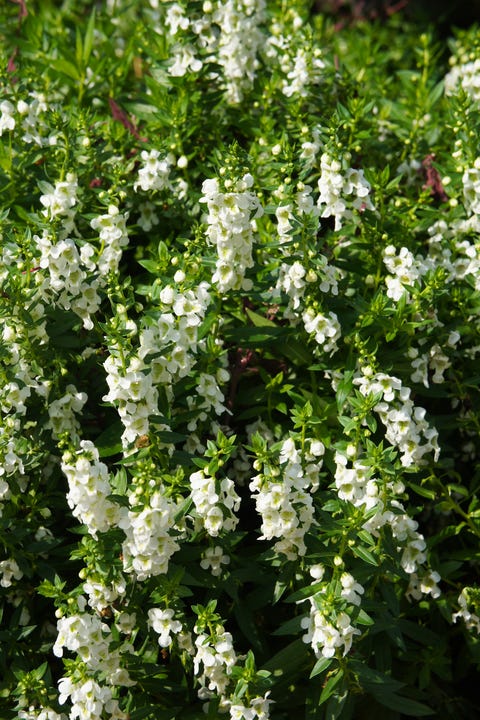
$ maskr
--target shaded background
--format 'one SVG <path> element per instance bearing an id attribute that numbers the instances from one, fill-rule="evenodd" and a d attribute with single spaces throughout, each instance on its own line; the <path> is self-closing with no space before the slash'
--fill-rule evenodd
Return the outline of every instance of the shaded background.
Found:
<path id="1" fill-rule="evenodd" d="M 365 20 L 382 19 L 401 11 L 408 19 L 428 24 L 435 24 L 442 35 L 451 36 L 453 28 L 466 28 L 480 21 L 480 0 L 462 0 L 455 2 L 448 0 L 316 0 L 313 4 L 313 11 L 323 13 L 331 16 L 342 24 Z"/>

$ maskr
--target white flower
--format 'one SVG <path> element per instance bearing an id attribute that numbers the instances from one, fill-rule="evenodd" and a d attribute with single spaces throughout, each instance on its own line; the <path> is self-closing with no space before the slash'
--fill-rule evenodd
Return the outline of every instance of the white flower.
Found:
<path id="1" fill-rule="evenodd" d="M 157 150 L 154 149 L 149 152 L 145 151 L 141 151 L 141 158 L 144 162 L 138 173 L 138 178 L 133 187 L 136 192 L 139 186 L 142 191 L 157 190 L 167 190 L 171 189 L 170 171 L 175 161 L 174 157 L 171 153 L 163 155 Z"/>
<path id="2" fill-rule="evenodd" d="M 0 119 L 0 138 L 6 130 L 12 131 L 15 127 L 15 122 L 14 113 L 15 109 L 13 105 L 7 100 L 5 100 L 0 103 L 0 110 L 1 114 Z"/>
<path id="3" fill-rule="evenodd" d="M 360 605 L 361 600 L 361 596 L 364 592 L 363 586 L 358 583 L 351 574 L 344 572 L 340 578 L 342 587 L 341 595 L 349 602 L 355 605 Z"/>
<path id="4" fill-rule="evenodd" d="M 67 501 L 72 510 L 72 514 L 87 526 L 89 533 L 96 538 L 98 532 L 105 532 L 111 527 L 116 524 L 119 518 L 119 506 L 108 499 L 111 492 L 108 470 L 105 464 L 99 460 L 98 451 L 91 441 L 81 441 L 79 450 L 73 456 L 69 451 L 64 454 L 61 467 L 68 480 L 69 488 L 67 495 Z"/>
<path id="5" fill-rule="evenodd" d="M 217 285 L 220 293 L 225 293 L 230 290 L 237 290 L 245 286 L 245 271 L 253 265 L 252 250 L 255 237 L 254 230 L 254 218 L 259 217 L 263 214 L 263 210 L 256 195 L 245 188 L 251 187 L 251 177 L 248 173 L 238 182 L 234 192 L 223 193 L 219 191 L 218 181 L 214 179 L 204 181 L 202 186 L 203 196 L 200 201 L 207 204 L 209 213 L 206 219 L 207 225 L 206 235 L 210 243 L 216 246 L 217 256 L 216 269 L 212 277 L 212 283 Z"/>
<path id="6" fill-rule="evenodd" d="M 338 348 L 337 342 L 341 336 L 341 328 L 336 314 L 331 312 L 327 315 L 320 313 L 315 314 L 314 310 L 310 308 L 303 312 L 302 317 L 306 331 L 314 335 L 316 341 L 324 352 L 329 353 L 335 352 Z"/>
<path id="7" fill-rule="evenodd" d="M 335 217 L 335 232 L 341 229 L 343 219 L 353 219 L 356 212 L 366 209 L 375 210 L 369 196 L 371 186 L 364 177 L 363 171 L 349 168 L 342 173 L 342 164 L 338 161 L 331 158 L 328 154 L 324 153 L 321 157 L 321 175 L 318 181 L 318 187 L 320 194 L 317 202 L 322 218 Z"/>
<path id="8" fill-rule="evenodd" d="M 12 558 L 8 559 L 0 562 L 0 571 L 1 575 L 0 582 L 0 586 L 5 588 L 13 586 L 12 580 L 19 580 L 23 577 L 23 573 L 20 569 L 16 561 Z"/>
<path id="9" fill-rule="evenodd" d="M 173 620 L 174 614 L 174 610 L 169 608 L 162 610 L 158 608 L 151 608 L 148 612 L 148 622 L 157 634 L 159 635 L 158 642 L 161 647 L 169 647 L 172 641 L 170 635 L 179 633 L 182 629 L 182 623 L 176 620 Z"/>
<path id="10" fill-rule="evenodd" d="M 217 545 L 217 546 L 207 548 L 202 555 L 202 559 L 199 565 L 205 570 L 209 570 L 213 576 L 220 576 L 222 572 L 222 565 L 228 565 L 230 561 L 230 557 L 223 553 L 222 547 Z"/>

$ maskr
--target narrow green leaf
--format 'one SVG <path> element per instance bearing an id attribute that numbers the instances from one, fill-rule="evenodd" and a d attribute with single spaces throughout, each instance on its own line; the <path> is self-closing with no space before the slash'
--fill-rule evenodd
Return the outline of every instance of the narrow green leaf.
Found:
<path id="1" fill-rule="evenodd" d="M 276 636 L 289 635 L 294 635 L 298 634 L 301 630 L 301 617 L 296 617 L 287 621 L 274 631 L 273 631 L 272 635 Z"/>
<path id="2" fill-rule="evenodd" d="M 408 485 L 414 492 L 422 497 L 432 500 L 434 500 L 436 496 L 435 492 L 417 484 L 409 482 Z"/>
<path id="3" fill-rule="evenodd" d="M 321 657 L 323 658 L 318 659 L 313 668 L 310 674 L 310 679 L 318 675 L 328 669 L 333 661 L 333 658 L 327 658 Z"/>
<path id="4" fill-rule="evenodd" d="M 62 58 L 58 59 L 52 60 L 49 66 L 58 72 L 67 76 L 76 81 L 79 81 L 80 75 L 78 68 L 72 63 Z"/>
<path id="5" fill-rule="evenodd" d="M 422 717 L 434 714 L 434 711 L 426 705 L 419 702 L 394 693 L 387 693 L 379 692 L 375 694 L 376 700 L 381 704 L 404 715 L 412 717 Z"/>
<path id="6" fill-rule="evenodd" d="M 157 262 L 153 260 L 146 259 L 144 260 L 140 260 L 138 261 L 139 265 L 140 265 L 149 272 L 154 275 L 157 275 L 159 271 L 159 267 Z"/>
<path id="7" fill-rule="evenodd" d="M 321 705 L 327 701 L 330 696 L 334 693 L 337 687 L 340 683 L 342 679 L 344 674 L 343 669 L 339 669 L 333 673 L 327 681 L 322 691 L 319 702 L 319 705 Z"/>
<path id="8" fill-rule="evenodd" d="M 275 323 L 261 315 L 253 311 L 246 307 L 246 312 L 249 318 L 253 324 L 257 327 L 277 327 Z"/>
<path id="9" fill-rule="evenodd" d="M 352 547 L 352 552 L 358 557 L 363 560 L 367 563 L 378 567 L 378 562 L 371 552 L 361 545 Z"/>
<path id="10" fill-rule="evenodd" d="M 356 618 L 356 623 L 361 625 L 370 626 L 374 624 L 376 622 L 362 609 L 361 609 L 358 614 Z"/>
<path id="11" fill-rule="evenodd" d="M 95 7 L 94 7 L 88 22 L 83 44 L 83 62 L 85 67 L 87 66 L 91 53 L 93 47 L 95 24 L 96 14 Z"/>

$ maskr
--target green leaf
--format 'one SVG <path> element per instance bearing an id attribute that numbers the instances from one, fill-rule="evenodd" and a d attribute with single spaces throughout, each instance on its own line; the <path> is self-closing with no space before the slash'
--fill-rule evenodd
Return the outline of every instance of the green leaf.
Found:
<path id="1" fill-rule="evenodd" d="M 408 486 L 416 493 L 422 497 L 432 500 L 436 499 L 436 495 L 435 491 L 426 488 L 417 484 L 409 482 Z"/>
<path id="2" fill-rule="evenodd" d="M 119 453 L 122 451 L 122 444 L 120 438 L 123 431 L 123 424 L 119 421 L 115 421 L 98 436 L 95 443 L 99 453 L 100 458 L 110 457 Z"/>
<path id="3" fill-rule="evenodd" d="M 310 661 L 307 647 L 302 639 L 296 639 L 291 643 L 277 653 L 261 667 L 262 669 L 271 672 L 274 684 L 279 683 L 283 685 L 291 679 L 297 676 L 305 674 L 307 665 Z"/>
<path id="4" fill-rule="evenodd" d="M 261 328 L 253 327 L 229 328 L 225 328 L 225 336 L 228 340 L 232 340 L 238 343 L 244 343 L 250 345 L 255 345 L 264 344 L 270 342 L 277 337 L 285 334 L 284 328 L 278 327 L 262 326 Z"/>
<path id="5" fill-rule="evenodd" d="M 167 710 L 158 710 L 158 704 L 150 706 L 138 708 L 129 712 L 129 716 L 130 720 L 173 720 L 177 717 L 179 717 L 178 713 L 181 709 L 177 708 L 170 708 Z M 158 681 L 153 681 L 156 682 L 156 686 L 158 689 Z"/>
<path id="6" fill-rule="evenodd" d="M 444 81 L 442 80 L 435 85 L 435 86 L 430 92 L 428 96 L 428 105 L 432 106 L 441 98 L 444 92 Z"/>
<path id="7" fill-rule="evenodd" d="M 352 548 L 352 552 L 358 557 L 363 560 L 367 563 L 371 565 L 378 566 L 379 563 L 372 553 L 362 545 L 354 545 Z"/>
<path id="8" fill-rule="evenodd" d="M 327 701 L 329 697 L 333 694 L 343 678 L 344 673 L 342 668 L 340 668 L 331 675 L 324 686 L 319 701 L 319 705 L 321 705 Z"/>
<path id="9" fill-rule="evenodd" d="M 262 316 L 248 308 L 246 308 L 246 313 L 253 324 L 257 327 L 277 327 L 274 322 Z"/>
<path id="10" fill-rule="evenodd" d="M 292 334 L 288 334 L 282 342 L 281 346 L 279 348 L 280 353 L 286 357 L 291 361 L 299 365 L 310 365 L 312 361 L 312 355 L 308 349 L 308 345 L 300 340 Z"/>
<path id="11" fill-rule="evenodd" d="M 87 67 L 93 46 L 95 26 L 96 12 L 94 7 L 90 16 L 87 26 L 83 43 L 83 51 L 82 58 L 84 66 Z"/>
<path id="12" fill-rule="evenodd" d="M 67 76 L 76 81 L 80 80 L 80 73 L 77 67 L 72 63 L 62 58 L 50 61 L 50 67 L 62 74 Z"/>
<path id="13" fill-rule="evenodd" d="M 154 275 L 158 275 L 159 271 L 159 267 L 157 262 L 153 260 L 146 259 L 144 260 L 138 260 L 139 265 L 140 265 L 150 273 Z"/>
<path id="14" fill-rule="evenodd" d="M 417 701 L 411 699 L 394 693 L 389 693 L 377 692 L 375 695 L 376 700 L 381 704 L 404 715 L 415 717 L 422 717 L 434 714 L 434 711 L 426 705 Z"/>
<path id="15" fill-rule="evenodd" d="M 375 620 L 368 615 L 363 609 L 361 609 L 356 617 L 355 622 L 358 624 L 368 626 L 374 625 L 375 621 Z"/>
<path id="16" fill-rule="evenodd" d="M 292 618 L 284 623 L 271 634 L 275 636 L 288 635 L 294 635 L 298 634 L 301 630 L 301 622 L 302 618 L 300 616 Z"/>
<path id="17" fill-rule="evenodd" d="M 245 603 L 241 602 L 234 605 L 234 614 L 240 629 L 255 652 L 260 653 L 263 651 L 263 644 L 260 635 L 258 626 L 251 608 Z"/>
<path id="18" fill-rule="evenodd" d="M 353 371 L 345 371 L 341 380 L 338 385 L 336 392 L 336 396 L 337 404 L 339 411 L 341 411 L 347 398 L 352 392 L 353 385 L 352 380 L 354 374 Z"/>
<path id="19" fill-rule="evenodd" d="M 188 436 L 172 431 L 162 430 L 160 431 L 155 431 L 155 437 L 159 439 L 162 443 L 169 444 L 174 444 L 180 442 L 185 442 Z M 154 424 L 152 421 L 152 427 Z"/>
<path id="20" fill-rule="evenodd" d="M 310 679 L 325 671 L 333 663 L 333 658 L 327 658 L 323 657 L 318 659 L 313 668 L 310 674 Z"/>

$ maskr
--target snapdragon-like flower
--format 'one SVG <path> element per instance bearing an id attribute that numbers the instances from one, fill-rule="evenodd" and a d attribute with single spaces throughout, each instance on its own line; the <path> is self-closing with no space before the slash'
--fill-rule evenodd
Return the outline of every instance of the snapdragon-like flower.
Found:
<path id="1" fill-rule="evenodd" d="M 314 522 L 314 510 L 311 490 L 315 490 L 318 485 L 318 474 L 321 468 L 324 445 L 312 440 L 309 451 L 304 455 L 307 462 L 304 472 L 300 454 L 292 438 L 284 441 L 280 453 L 280 469 L 265 465 L 262 472 L 253 478 L 249 486 L 258 512 L 262 519 L 260 540 L 278 539 L 275 545 L 275 551 L 283 554 L 292 561 L 306 553 L 304 537 Z"/>
<path id="2" fill-rule="evenodd" d="M 79 442 L 80 438 L 79 434 L 80 424 L 76 416 L 83 408 L 88 398 L 86 392 L 79 392 L 74 385 L 71 384 L 66 387 L 66 394 L 59 398 L 48 402 L 48 408 L 49 420 L 46 427 L 52 430 L 52 435 L 57 440 L 63 432 L 68 432 L 72 442 Z"/>
<path id="3" fill-rule="evenodd" d="M 43 183 L 42 186 L 44 192 L 40 197 L 40 202 L 45 208 L 42 212 L 44 216 L 51 220 L 57 217 L 61 217 L 63 221 L 62 236 L 65 237 L 70 233 L 74 226 L 74 222 L 75 212 L 74 207 L 78 201 L 77 195 L 78 185 L 75 173 L 68 173 L 65 180 L 59 181 L 53 186 L 49 183 Z"/>
<path id="4" fill-rule="evenodd" d="M 148 612 L 148 623 L 159 636 L 158 638 L 158 642 L 161 647 L 169 647 L 172 642 L 171 634 L 177 635 L 182 629 L 182 622 L 173 619 L 174 615 L 174 610 L 170 608 L 163 609 L 157 608 L 151 608 Z"/>
<path id="5" fill-rule="evenodd" d="M 206 469 L 197 471 L 190 475 L 191 496 L 196 509 L 196 516 L 210 536 L 216 537 L 222 532 L 230 532 L 234 530 L 239 522 L 235 514 L 238 510 L 240 503 L 240 498 L 236 492 L 233 481 L 226 477 L 218 479 L 209 475 Z"/>
<path id="6" fill-rule="evenodd" d="M 104 277 L 109 273 L 117 273 L 123 250 L 128 244 L 129 240 L 126 226 L 126 222 L 128 218 L 128 213 L 121 213 L 116 205 L 111 204 L 108 208 L 108 213 L 104 214 L 93 219 L 90 224 L 93 230 L 98 231 L 101 244 L 101 251 L 98 257 L 97 265 L 100 276 Z"/>
<path id="7" fill-rule="evenodd" d="M 111 492 L 108 469 L 106 465 L 99 460 L 98 450 L 91 441 L 82 440 L 79 450 L 74 453 L 68 451 L 64 453 L 61 466 L 69 484 L 69 491 L 67 495 L 67 502 L 72 510 L 72 514 L 87 526 L 89 533 L 96 539 L 98 532 L 105 532 L 119 521 L 119 506 L 108 498 Z"/>
<path id="8" fill-rule="evenodd" d="M 371 187 L 365 178 L 362 170 L 351 168 L 343 170 L 341 162 L 332 158 L 325 152 L 321 157 L 320 163 L 321 167 L 321 175 L 317 182 L 320 193 L 317 203 L 322 218 L 335 217 L 335 231 L 341 230 L 343 219 L 352 219 L 360 212 L 366 209 L 371 210 L 375 209 L 369 196 Z"/>
<path id="9" fill-rule="evenodd" d="M 454 64 L 452 68 L 447 74 L 444 79 L 445 87 L 445 95 L 450 96 L 455 95 L 460 87 L 476 102 L 480 102 L 480 58 L 476 58 L 466 63 Z"/>
<path id="10" fill-rule="evenodd" d="M 411 389 L 402 385 L 400 379 L 381 373 L 371 374 L 364 368 L 363 376 L 354 379 L 354 383 L 359 386 L 360 391 L 364 396 L 382 394 L 382 399 L 374 408 L 385 427 L 385 436 L 389 443 L 398 448 L 401 454 L 401 462 L 404 467 L 408 467 L 422 463 L 425 453 L 433 452 L 435 460 L 439 457 L 440 450 L 438 443 L 438 431 L 425 420 L 426 410 L 421 407 L 415 406 L 410 398 Z"/>
<path id="11" fill-rule="evenodd" d="M 222 565 L 228 565 L 230 562 L 230 557 L 224 553 L 221 546 L 217 545 L 217 546 L 207 548 L 202 555 L 202 558 L 199 565 L 205 570 L 209 570 L 213 576 L 220 576 L 222 573 Z"/>
<path id="12" fill-rule="evenodd" d="M 320 589 L 308 598 L 310 605 L 310 614 L 302 619 L 301 627 L 307 631 L 302 638 L 303 642 L 310 644 L 317 658 L 333 658 L 339 649 L 344 657 L 350 651 L 354 636 L 361 634 L 360 630 L 352 625 L 350 615 L 352 611 L 349 607 L 360 606 L 361 596 L 364 592 L 363 586 L 358 583 L 351 574 L 344 572 L 340 578 L 342 589 L 340 596 L 335 600 L 333 606 L 331 599 L 327 600 L 327 587 Z M 324 571 L 323 566 L 317 565 L 310 569 L 314 585 L 323 579 Z"/>
<path id="13" fill-rule="evenodd" d="M 14 115 L 15 109 L 12 103 L 7 100 L 3 100 L 0 104 L 0 138 L 5 131 L 10 131 L 14 130 L 16 122 Z"/>
<path id="14" fill-rule="evenodd" d="M 463 620 L 468 630 L 475 630 L 477 634 L 480 634 L 480 617 L 469 609 L 469 604 L 471 605 L 470 588 L 463 588 L 458 598 L 459 611 L 452 614 L 452 621 L 456 623 L 459 618 Z"/>
<path id="15" fill-rule="evenodd" d="M 164 489 L 161 485 L 141 510 L 123 508 L 118 525 L 124 532 L 126 537 L 122 545 L 122 552 L 124 569 L 128 573 L 134 573 L 137 579 L 141 581 L 153 576 L 167 573 L 170 559 L 175 552 L 179 549 L 179 545 L 172 536 L 171 530 L 175 525 L 175 515 L 178 509 L 177 505 L 165 494 Z M 132 502 L 137 505 L 136 499 L 132 496 Z"/>
<path id="16" fill-rule="evenodd" d="M 341 327 L 336 314 L 332 312 L 325 314 L 320 312 L 316 313 L 312 308 L 307 308 L 302 314 L 302 318 L 306 331 L 314 336 L 319 348 L 323 352 L 333 354 L 338 348 L 338 341 L 341 336 Z"/>
<path id="17" fill-rule="evenodd" d="M 17 717 L 18 720 L 66 720 L 66 716 L 58 713 L 52 709 L 48 707 L 36 708 L 32 706 L 25 710 L 20 710 Z"/>
<path id="18" fill-rule="evenodd" d="M 56 146 L 58 139 L 57 129 L 52 129 L 47 120 L 48 116 L 47 113 L 52 107 L 47 101 L 46 96 L 40 92 L 32 91 L 28 93 L 27 99 L 20 99 L 17 103 L 17 110 L 19 117 L 19 123 L 23 133 L 22 140 L 28 144 L 34 144 L 41 147 Z"/>
<path id="19" fill-rule="evenodd" d="M 230 679 L 231 672 L 236 663 L 237 657 L 233 645 L 232 635 L 224 629 L 223 625 L 219 624 L 215 627 L 213 634 L 201 633 L 195 637 L 195 654 L 193 659 L 194 673 L 200 686 L 198 694 L 201 699 L 208 699 L 214 697 L 216 693 L 221 696 L 226 692 Z"/>
<path id="20" fill-rule="evenodd" d="M 72 309 L 83 321 L 84 327 L 89 330 L 94 327 L 90 316 L 97 312 L 100 306 L 101 299 L 97 292 L 99 286 L 96 279 L 88 280 L 88 274 L 96 268 L 90 257 L 94 252 L 92 246 L 86 243 L 79 249 L 74 241 L 70 238 L 66 238 L 54 243 L 52 237 L 45 231 L 42 236 L 33 236 L 38 248 L 41 254 L 39 264 L 42 269 L 48 270 L 48 277 L 44 278 L 42 292 L 46 298 L 53 297 L 54 302 L 66 310 Z"/>
<path id="21" fill-rule="evenodd" d="M 18 565 L 15 559 L 11 558 L 4 560 L 0 561 L 0 586 L 6 588 L 12 586 L 14 580 L 20 580 L 24 574 Z"/>
<path id="22" fill-rule="evenodd" d="M 268 699 L 269 691 L 263 696 L 259 696 L 251 698 L 248 705 L 244 705 L 239 703 L 231 704 L 229 705 L 230 720 L 269 720 L 270 714 L 269 707 L 275 701 Z"/>
<path id="23" fill-rule="evenodd" d="M 185 30 L 190 26 L 190 21 L 186 15 L 183 7 L 177 3 L 172 3 L 168 8 L 166 13 L 165 22 L 172 36 L 176 35 L 179 29 Z"/>
<path id="24" fill-rule="evenodd" d="M 133 357 L 125 369 L 123 358 L 112 354 L 105 360 L 104 365 L 107 372 L 106 380 L 110 391 L 103 397 L 104 401 L 113 403 L 117 410 L 124 426 L 124 431 L 122 435 L 122 441 L 125 446 L 135 441 L 137 437 L 147 434 L 149 430 L 149 417 L 158 412 L 158 392 L 153 382 L 152 373 L 148 373 L 143 370 L 144 365 L 140 358 Z"/>
<path id="25" fill-rule="evenodd" d="M 402 296 L 409 297 L 408 287 L 413 285 L 431 269 L 432 264 L 420 256 L 415 257 L 406 247 L 402 247 L 397 255 L 395 247 L 389 244 L 384 250 L 383 259 L 385 265 L 390 273 L 385 279 L 387 287 L 387 296 L 398 302 Z"/>
<path id="26" fill-rule="evenodd" d="M 318 609 L 313 601 L 309 617 L 302 619 L 301 626 L 307 631 L 302 638 L 303 642 L 310 644 L 317 658 L 323 657 L 330 658 L 334 656 L 337 649 L 343 650 L 342 655 L 344 656 L 350 651 L 354 636 L 362 634 L 360 630 L 352 626 L 350 616 L 345 612 L 338 613 L 334 622 L 330 621 L 321 610 Z"/>
<path id="27" fill-rule="evenodd" d="M 340 452 L 336 452 L 335 457 L 336 468 L 335 475 L 335 485 L 340 499 L 351 503 L 355 506 L 364 508 L 370 515 L 362 527 L 376 537 L 380 535 L 380 529 L 387 526 L 398 543 L 397 548 L 402 568 L 411 576 L 407 596 L 418 598 L 422 593 L 431 594 L 440 593 L 436 584 L 441 577 L 425 570 L 421 567 L 426 561 L 426 543 L 423 536 L 418 531 L 418 523 L 408 516 L 403 505 L 396 497 L 405 491 L 405 486 L 399 481 L 382 482 L 382 492 L 379 491 L 379 483 L 368 466 L 360 459 L 350 459 L 353 467 L 348 467 L 349 458 Z M 352 577 L 344 573 L 341 579 L 343 588 L 342 595 L 352 602 L 356 592 Z"/>
<path id="28" fill-rule="evenodd" d="M 115 718 L 115 720 L 128 720 L 128 714 L 121 711 L 117 700 L 113 698 L 112 690 L 109 686 L 101 685 L 91 678 L 77 682 L 73 682 L 70 677 L 64 677 L 59 680 L 59 703 L 64 705 L 68 700 L 71 705 L 70 718 L 79 718 L 79 720 L 99 720 L 105 711 L 110 718 Z"/>
<path id="29" fill-rule="evenodd" d="M 291 305 L 293 310 L 297 310 L 300 306 L 304 295 L 305 289 L 307 284 L 305 280 L 306 271 L 303 265 L 299 261 L 295 261 L 290 265 L 286 263 L 282 263 L 279 270 L 279 275 L 276 286 L 277 288 L 282 290 L 289 296 Z"/>
<path id="30" fill-rule="evenodd" d="M 212 15 L 212 20 L 220 29 L 217 48 L 215 50 L 215 56 L 222 69 L 227 101 L 232 104 L 239 104 L 243 99 L 245 94 L 253 85 L 259 65 L 257 54 L 264 41 L 261 25 L 266 17 L 266 0 L 257 0 L 253 2 L 249 0 L 226 0 L 218 3 Z"/>
<path id="31" fill-rule="evenodd" d="M 204 410 L 206 413 L 213 410 L 217 416 L 222 415 L 226 410 L 224 403 L 225 399 L 224 395 L 219 386 L 218 382 L 227 383 L 230 376 L 228 371 L 220 367 L 216 377 L 208 373 L 201 373 L 199 376 L 199 381 L 196 387 L 196 392 L 201 400 L 199 408 Z"/>
<path id="32" fill-rule="evenodd" d="M 217 255 L 216 269 L 212 279 L 212 284 L 217 286 L 219 292 L 223 294 L 231 290 L 246 289 L 250 285 L 245 279 L 246 270 L 253 266 L 252 250 L 255 237 L 255 219 L 264 213 L 257 196 L 249 189 L 253 186 L 253 177 L 247 173 L 243 178 L 232 185 L 232 191 L 222 193 L 217 178 L 204 181 L 202 188 L 203 196 L 199 201 L 207 204 L 208 211 L 206 235 L 210 243 L 216 247 Z"/>
<path id="33" fill-rule="evenodd" d="M 92 576 L 87 578 L 83 585 L 83 590 L 87 597 L 88 605 L 93 609 L 100 613 L 106 608 L 125 596 L 126 590 L 126 581 L 121 575 L 113 581 L 107 584 L 103 583 L 101 577 L 97 578 Z"/>
<path id="34" fill-rule="evenodd" d="M 172 188 L 170 177 L 170 171 L 176 159 L 171 152 L 162 156 L 158 150 L 153 149 L 149 152 L 145 150 L 141 152 L 141 158 L 144 164 L 138 171 L 138 178 L 133 187 L 136 192 L 139 188 L 145 192 L 152 190 L 171 190 Z"/>

